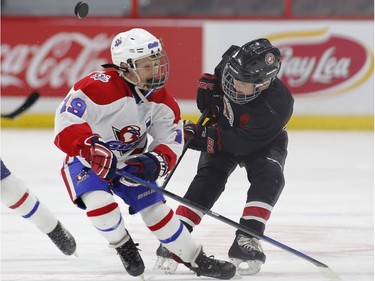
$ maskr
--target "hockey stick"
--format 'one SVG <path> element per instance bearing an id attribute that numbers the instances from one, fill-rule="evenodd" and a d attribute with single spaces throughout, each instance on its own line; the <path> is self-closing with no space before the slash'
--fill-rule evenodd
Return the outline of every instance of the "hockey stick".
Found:
<path id="1" fill-rule="evenodd" d="M 249 228 L 238 223 L 210 210 L 203 207 L 191 201 L 181 197 L 160 187 L 153 183 L 144 180 L 133 175 L 118 169 L 117 172 L 120 176 L 124 177 L 127 179 L 147 187 L 154 191 L 162 193 L 162 194 L 183 204 L 193 208 L 228 225 L 240 230 L 246 233 L 259 239 L 269 243 L 279 248 L 295 255 L 305 260 L 310 262 L 316 266 L 320 269 L 322 274 L 326 277 L 333 280 L 341 280 L 327 265 L 309 256 L 286 245 L 271 238 L 264 235 L 260 235 L 255 232 Z"/>
<path id="2" fill-rule="evenodd" d="M 35 91 L 31 93 L 22 105 L 12 112 L 7 114 L 1 114 L 1 118 L 12 119 L 16 118 L 18 116 L 27 110 L 39 99 L 40 95 L 38 92 Z"/>
<path id="3" fill-rule="evenodd" d="M 167 175 L 164 180 L 163 184 L 162 184 L 161 188 L 165 189 L 167 185 L 175 171 L 182 159 L 186 152 L 188 148 L 188 146 L 192 139 L 188 139 L 185 143 L 182 152 L 175 165 L 172 169 Z M 202 114 L 197 122 L 198 125 L 202 125 L 206 118 L 209 112 L 209 108 L 206 108 L 204 112 Z"/>

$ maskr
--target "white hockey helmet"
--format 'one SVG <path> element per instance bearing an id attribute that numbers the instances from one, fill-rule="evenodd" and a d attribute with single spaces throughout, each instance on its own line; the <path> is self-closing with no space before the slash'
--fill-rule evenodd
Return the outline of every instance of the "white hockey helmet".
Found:
<path id="1" fill-rule="evenodd" d="M 137 68 L 137 61 L 148 57 L 153 62 L 157 61 L 153 65 L 154 70 L 152 75 L 146 79 L 148 81 L 139 88 L 150 90 L 152 89 L 156 90 L 162 88 L 168 79 L 169 73 L 169 62 L 167 54 L 163 49 L 160 40 L 146 30 L 138 28 L 135 28 L 128 31 L 117 34 L 112 41 L 111 46 L 111 55 L 113 64 L 124 69 L 124 65 L 134 71 L 137 76 L 137 81 L 126 79 L 128 81 L 138 86 L 140 85 L 140 72 Z"/>

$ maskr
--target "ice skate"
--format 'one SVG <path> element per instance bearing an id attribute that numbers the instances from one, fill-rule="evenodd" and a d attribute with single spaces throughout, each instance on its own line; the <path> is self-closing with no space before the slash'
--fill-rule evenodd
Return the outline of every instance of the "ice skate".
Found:
<path id="1" fill-rule="evenodd" d="M 71 255 L 75 253 L 76 249 L 76 243 L 74 238 L 67 229 L 64 228 L 62 224 L 58 220 L 58 223 L 56 227 L 49 233 L 47 233 L 48 236 L 52 241 L 61 251 L 63 253 L 66 255 Z"/>
<path id="2" fill-rule="evenodd" d="M 167 274 L 172 274 L 177 270 L 178 264 L 172 257 L 172 256 L 171 252 L 160 244 L 156 251 L 157 259 L 153 268 L 154 271 Z"/>
<path id="3" fill-rule="evenodd" d="M 189 269 L 195 272 L 197 276 L 205 276 L 220 279 L 229 279 L 233 278 L 236 274 L 236 267 L 232 263 L 216 259 L 212 256 L 207 257 L 201 248 L 199 253 L 194 263 L 190 264 L 185 264 Z"/>
<path id="4" fill-rule="evenodd" d="M 109 246 L 115 248 L 120 257 L 121 260 L 125 268 L 129 275 L 137 277 L 138 276 L 142 279 L 144 280 L 143 275 L 145 268 L 142 258 L 139 253 L 139 251 L 136 247 L 140 244 L 135 244 L 130 236 L 129 234 L 124 240 L 127 242 L 123 243 L 123 241 L 119 242 L 120 246 L 115 245 L 111 245 Z"/>
<path id="5" fill-rule="evenodd" d="M 244 275 L 250 275 L 255 274 L 259 272 L 266 259 L 266 258 L 259 240 L 255 238 L 248 237 L 241 234 L 236 236 L 236 237 L 228 253 L 230 260 L 236 267 L 239 274 Z"/>

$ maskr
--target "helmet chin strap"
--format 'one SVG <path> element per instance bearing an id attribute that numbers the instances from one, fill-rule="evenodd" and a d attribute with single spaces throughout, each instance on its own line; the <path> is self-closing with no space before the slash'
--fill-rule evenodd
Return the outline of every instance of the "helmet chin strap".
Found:
<path id="1" fill-rule="evenodd" d="M 140 90 L 138 86 L 135 86 L 135 91 L 139 97 L 145 104 L 149 104 L 149 102 L 145 96 Z M 147 95 L 151 94 L 149 93 L 152 92 L 152 90 L 150 90 L 147 94 Z"/>
<path id="2" fill-rule="evenodd" d="M 132 81 L 125 75 L 124 76 L 124 72 L 130 72 L 129 68 L 122 68 L 116 65 L 112 64 L 105 64 L 101 66 L 105 68 L 113 67 L 116 68 L 119 74 L 119 76 L 126 80 L 128 82 L 134 85 L 135 85 L 135 91 L 138 96 L 145 104 L 149 104 L 149 102 L 145 96 L 141 91 L 138 85 L 140 81 L 140 79 L 137 73 L 134 71 L 138 79 L 138 82 L 136 83 Z M 147 92 L 146 96 L 150 95 L 153 91 L 154 90 L 151 90 Z"/>
<path id="3" fill-rule="evenodd" d="M 135 91 L 138 96 L 145 104 L 149 104 L 149 102 L 145 96 L 141 91 L 141 90 L 138 85 L 140 81 L 138 74 L 137 73 L 138 81 L 139 82 L 135 83 L 129 79 L 126 75 L 124 75 L 122 71 L 119 71 L 119 73 L 120 77 L 121 77 L 130 83 L 134 85 L 135 85 Z M 146 94 L 149 95 L 151 91 L 150 91 Z"/>

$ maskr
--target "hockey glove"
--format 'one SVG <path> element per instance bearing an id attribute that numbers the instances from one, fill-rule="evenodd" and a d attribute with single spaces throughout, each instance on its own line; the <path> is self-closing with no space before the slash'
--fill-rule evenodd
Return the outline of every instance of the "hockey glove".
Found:
<path id="1" fill-rule="evenodd" d="M 194 150 L 203 151 L 207 152 L 211 154 L 216 152 L 221 151 L 221 135 L 219 129 L 213 126 L 206 127 L 201 125 L 195 124 L 190 121 L 186 121 L 184 125 L 184 135 L 186 140 L 188 140 L 188 147 Z"/>
<path id="2" fill-rule="evenodd" d="M 205 72 L 198 81 L 198 87 L 196 100 L 198 109 L 203 113 L 206 108 L 210 108 L 210 115 L 207 117 L 217 117 L 220 108 L 222 104 L 223 94 L 221 90 L 220 81 L 216 76 L 206 73 Z"/>
<path id="3" fill-rule="evenodd" d="M 122 170 L 150 182 L 156 181 L 159 177 L 164 176 L 168 170 L 167 164 L 164 158 L 160 154 L 153 152 L 146 152 L 148 153 L 141 154 L 128 159 L 125 162 L 126 165 Z"/>
<path id="4" fill-rule="evenodd" d="M 113 153 L 98 135 L 93 135 L 84 140 L 84 145 L 80 151 L 80 156 L 83 157 L 90 163 L 92 171 L 96 174 L 102 179 L 106 181 L 111 181 L 116 172 L 117 160 L 116 156 Z"/>

